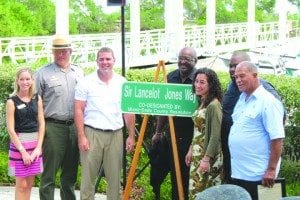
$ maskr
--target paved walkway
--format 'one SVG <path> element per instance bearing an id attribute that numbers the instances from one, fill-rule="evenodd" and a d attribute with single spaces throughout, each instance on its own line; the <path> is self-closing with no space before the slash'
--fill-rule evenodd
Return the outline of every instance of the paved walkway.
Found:
<path id="1" fill-rule="evenodd" d="M 14 187 L 9 187 L 1 186 L 0 189 L 0 200 L 14 200 Z M 31 200 L 39 200 L 39 197 L 38 188 L 34 187 L 32 190 L 31 196 Z M 101 194 L 97 193 L 95 196 L 95 200 L 106 200 L 106 195 Z M 55 196 L 54 200 L 60 200 L 59 191 L 59 189 L 56 189 L 55 192 Z M 76 199 L 80 199 L 79 191 L 77 189 L 76 192 Z"/>

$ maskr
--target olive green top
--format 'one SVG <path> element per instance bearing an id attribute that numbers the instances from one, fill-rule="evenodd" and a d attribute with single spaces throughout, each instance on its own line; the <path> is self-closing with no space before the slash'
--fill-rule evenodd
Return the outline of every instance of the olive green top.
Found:
<path id="1" fill-rule="evenodd" d="M 199 113 L 205 113 L 205 126 L 204 130 L 205 134 L 204 145 L 205 155 L 206 155 L 213 158 L 216 156 L 215 155 L 219 154 L 221 150 L 221 130 L 222 116 L 222 112 L 221 103 L 216 99 L 215 99 L 205 108 L 207 109 L 199 107 L 197 114 L 199 115 L 194 117 L 197 118 L 201 117 Z M 198 127 L 203 124 L 198 122 L 202 121 L 200 120 L 194 119 L 195 126 L 197 127 L 197 131 L 203 130 L 203 127 Z M 202 110 L 205 112 L 200 112 L 198 111 Z"/>

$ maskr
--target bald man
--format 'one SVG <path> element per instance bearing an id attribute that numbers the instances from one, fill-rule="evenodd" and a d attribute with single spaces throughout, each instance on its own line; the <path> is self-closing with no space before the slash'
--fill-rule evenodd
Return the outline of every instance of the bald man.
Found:
<path id="1" fill-rule="evenodd" d="M 253 200 L 258 200 L 257 185 L 261 184 L 267 187 L 272 187 L 278 174 L 280 166 L 284 134 L 284 126 L 282 122 L 284 114 L 284 109 L 282 103 L 269 92 L 261 85 L 256 66 L 252 63 L 248 61 L 243 61 L 236 66 L 234 77 L 238 88 L 241 94 L 232 114 L 233 125 L 231 127 L 228 142 L 231 158 L 231 183 L 242 187 L 248 191 Z"/>
<path id="2" fill-rule="evenodd" d="M 223 117 L 222 122 L 221 137 L 223 157 L 223 183 L 229 183 L 230 181 L 231 175 L 230 154 L 228 146 L 228 137 L 231 125 L 232 125 L 232 120 L 231 116 L 233 112 L 234 107 L 236 104 L 241 93 L 238 88 L 237 84 L 236 84 L 234 75 L 235 73 L 236 67 L 240 62 L 245 61 L 251 61 L 250 56 L 246 52 L 242 51 L 235 51 L 232 55 L 230 60 L 229 67 L 229 73 L 231 80 L 231 82 L 228 87 L 225 93 L 222 101 Z M 272 84 L 262 79 L 259 79 L 261 85 L 268 91 L 273 94 L 276 98 L 281 99 L 277 92 Z"/>
<path id="3" fill-rule="evenodd" d="M 189 117 L 173 117 L 174 122 L 175 134 L 178 150 L 179 161 L 181 173 L 184 195 L 185 199 L 188 199 L 189 185 L 190 167 L 186 165 L 185 160 L 185 156 L 187 153 L 191 144 L 193 137 L 194 125 L 192 119 Z M 167 79 L 168 83 L 187 84 L 192 84 L 194 74 L 196 70 L 197 56 L 195 49 L 189 47 L 185 47 L 179 52 L 178 63 L 178 69 L 173 71 L 168 74 Z M 171 150 L 170 158 L 170 166 L 172 186 L 172 199 L 175 200 L 179 199 L 177 186 L 177 182 L 175 170 L 175 166 L 172 151 L 172 147 L 169 143 Z M 166 130 L 167 120 L 167 116 L 160 116 L 157 121 L 156 132 L 151 141 L 155 142 L 162 134 Z M 170 144 L 172 142 L 168 139 Z"/>

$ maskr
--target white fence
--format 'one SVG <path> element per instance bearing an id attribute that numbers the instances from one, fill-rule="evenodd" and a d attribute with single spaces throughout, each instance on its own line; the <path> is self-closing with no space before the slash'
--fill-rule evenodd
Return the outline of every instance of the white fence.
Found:
<path id="1" fill-rule="evenodd" d="M 208 47 L 206 43 L 206 26 L 189 26 L 185 27 L 185 46 L 189 46 L 194 47 L 197 51 L 198 55 L 213 54 L 230 51 L 238 49 L 244 49 L 249 48 L 247 37 L 247 23 L 233 23 L 231 24 L 217 24 L 215 28 L 215 47 Z M 126 67 L 147 65 L 150 64 L 156 64 L 163 54 L 166 61 L 172 57 L 176 56 L 177 52 L 170 52 L 169 47 L 172 36 L 166 35 L 164 29 L 156 29 L 158 30 L 141 31 L 139 37 L 139 49 L 135 49 L 131 44 L 132 38 L 129 32 L 125 34 L 125 62 Z M 20 37 L 0 38 L 0 64 L 7 60 L 13 63 L 30 62 L 35 62 L 41 59 L 46 59 L 50 62 L 52 58 L 51 49 L 51 42 L 52 36 L 37 36 L 35 37 Z M 121 33 L 104 33 L 102 34 L 71 35 L 72 47 L 73 47 L 72 62 L 82 66 L 93 66 L 95 63 L 97 50 L 104 46 L 112 47 L 115 50 L 117 65 L 121 67 Z M 270 22 L 268 23 L 257 23 L 255 32 L 256 36 L 255 46 L 259 47 L 271 42 L 278 42 L 279 38 L 279 31 L 278 22 Z M 286 31 L 286 35 L 288 39 L 292 37 L 300 37 L 300 30 L 297 26 L 297 22 L 290 22 Z"/>

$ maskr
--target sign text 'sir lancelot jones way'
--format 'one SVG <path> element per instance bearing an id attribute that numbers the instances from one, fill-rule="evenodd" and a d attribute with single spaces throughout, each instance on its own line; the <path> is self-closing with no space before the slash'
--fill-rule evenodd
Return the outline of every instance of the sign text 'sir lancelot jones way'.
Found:
<path id="1" fill-rule="evenodd" d="M 183 116 L 190 117 L 195 110 L 197 106 L 197 101 L 196 97 L 192 91 L 192 85 L 176 84 L 163 83 L 143 82 L 127 82 L 123 84 L 122 93 L 122 101 L 121 103 L 122 111 L 126 113 L 146 114 L 153 115 Z"/>

